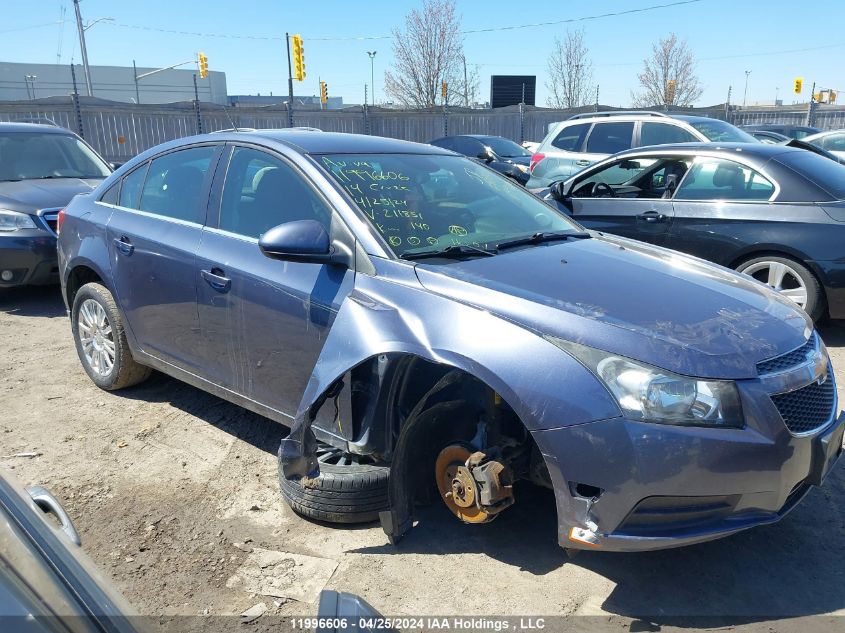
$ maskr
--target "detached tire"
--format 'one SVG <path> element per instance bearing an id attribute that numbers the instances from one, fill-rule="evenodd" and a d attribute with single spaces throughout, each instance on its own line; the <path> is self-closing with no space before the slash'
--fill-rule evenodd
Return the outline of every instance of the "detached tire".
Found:
<path id="1" fill-rule="evenodd" d="M 71 314 L 72 331 L 77 352 L 84 369 L 93 382 L 102 389 L 110 391 L 121 389 L 137 384 L 148 378 L 152 370 L 136 362 L 132 356 L 126 337 L 122 317 L 110 292 L 106 287 L 98 283 L 89 283 L 82 286 L 77 292 L 74 298 Z"/>
<path id="2" fill-rule="evenodd" d="M 388 490 L 389 466 L 363 463 L 356 457 L 350 456 L 330 447 L 321 444 L 317 454 L 320 464 L 320 475 L 313 479 L 292 481 L 285 479 L 280 464 L 279 471 L 280 486 L 283 498 L 297 514 L 310 519 L 334 523 L 352 524 L 377 521 L 379 512 L 388 509 Z"/>

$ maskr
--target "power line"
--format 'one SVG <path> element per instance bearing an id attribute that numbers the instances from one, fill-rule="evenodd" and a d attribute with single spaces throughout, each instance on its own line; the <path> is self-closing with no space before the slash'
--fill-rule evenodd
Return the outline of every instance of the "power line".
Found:
<path id="1" fill-rule="evenodd" d="M 32 25 L 7 29 L 0 30 L 0 34 L 5 33 L 15 32 L 57 25 L 60 24 L 60 21 L 53 21 L 51 22 L 43 23 Z"/>
<path id="2" fill-rule="evenodd" d="M 707 0 L 677 0 L 671 2 L 589 16 L 552 21 L 526 24 L 463 30 L 461 34 L 472 34 L 507 31 L 582 22 L 639 13 L 678 6 L 703 2 Z M 239 39 L 265 41 L 284 41 L 285 37 L 279 36 L 243 35 L 236 34 L 200 32 L 176 30 L 114 22 L 110 22 L 111 26 L 179 35 L 229 39 Z M 362 41 L 391 39 L 393 35 L 363 35 L 359 36 L 307 36 L 308 41 Z"/>

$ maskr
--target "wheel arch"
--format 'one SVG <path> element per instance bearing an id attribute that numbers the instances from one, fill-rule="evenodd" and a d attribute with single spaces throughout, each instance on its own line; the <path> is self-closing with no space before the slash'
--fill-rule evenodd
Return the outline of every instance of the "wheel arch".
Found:
<path id="1" fill-rule="evenodd" d="M 64 296 L 68 309 L 72 309 L 74 298 L 79 289 L 85 284 L 94 282 L 102 284 L 114 295 L 114 293 L 109 283 L 106 282 L 107 277 L 94 262 L 83 258 L 79 258 L 71 263 L 67 268 L 67 271 L 63 286 Z"/>

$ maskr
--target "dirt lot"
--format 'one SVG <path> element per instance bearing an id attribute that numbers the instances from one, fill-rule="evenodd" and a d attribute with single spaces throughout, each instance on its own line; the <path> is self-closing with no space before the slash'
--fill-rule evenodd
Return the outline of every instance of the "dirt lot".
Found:
<path id="1" fill-rule="evenodd" d="M 845 572 L 840 551 L 845 539 L 845 469 L 840 465 L 823 489 L 814 489 L 801 506 L 777 525 L 756 529 L 725 540 L 679 550 L 644 554 L 583 553 L 570 561 L 556 543 L 554 509 L 549 494 L 517 490 L 517 505 L 492 525 L 461 526 L 437 506 L 423 511 L 420 524 L 398 547 L 391 547 L 379 527 L 341 528 L 307 522 L 294 515 L 278 495 L 275 453 L 285 429 L 274 423 L 162 375 L 118 395 L 101 392 L 88 380 L 75 354 L 64 309 L 55 287 L 0 293 L 0 468 L 11 468 L 24 484 L 45 484 L 62 500 L 81 532 L 84 548 L 144 615 L 239 613 L 261 601 L 275 614 L 308 614 L 316 608 L 307 598 L 284 601 L 253 594 L 235 578 L 254 547 L 328 559 L 328 587 L 358 593 L 386 614 L 538 615 L 569 614 L 640 616 L 653 622 L 684 623 L 678 616 L 794 616 L 845 615 Z M 838 370 L 840 400 L 845 382 L 845 323 L 824 326 L 823 332 Z M 10 457 L 18 452 L 37 452 L 37 458 Z"/>

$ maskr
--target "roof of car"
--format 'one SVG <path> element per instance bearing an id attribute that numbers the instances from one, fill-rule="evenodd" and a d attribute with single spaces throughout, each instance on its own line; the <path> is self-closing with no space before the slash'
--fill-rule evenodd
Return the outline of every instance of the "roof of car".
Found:
<path id="1" fill-rule="evenodd" d="M 639 147 L 620 152 L 617 156 L 646 153 L 651 153 L 661 151 L 672 152 L 693 151 L 732 153 L 741 153 L 765 160 L 785 152 L 800 151 L 807 151 L 802 149 L 776 144 L 754 143 L 740 143 L 697 142 L 693 143 L 681 143 Z"/>
<path id="2" fill-rule="evenodd" d="M 0 132 L 4 133 L 17 132 L 34 132 L 52 134 L 73 134 L 72 131 L 62 127 L 47 124 L 31 123 L 7 122 L 0 122 Z"/>
<path id="3" fill-rule="evenodd" d="M 426 144 L 416 143 L 401 140 L 369 135 L 325 132 L 317 133 L 311 131 L 277 129 L 273 130 L 258 130 L 240 133 L 232 132 L 230 136 L 251 140 L 262 137 L 283 143 L 303 153 L 310 154 L 338 154 L 342 153 L 357 154 L 399 153 L 414 154 L 452 154 L 446 150 Z"/>

